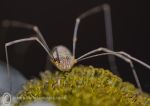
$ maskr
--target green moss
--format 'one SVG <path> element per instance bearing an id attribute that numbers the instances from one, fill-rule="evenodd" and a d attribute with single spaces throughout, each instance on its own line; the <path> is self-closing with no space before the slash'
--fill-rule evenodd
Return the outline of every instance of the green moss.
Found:
<path id="1" fill-rule="evenodd" d="M 75 67 L 69 72 L 65 73 L 58 71 L 57 72 L 52 74 L 48 71 L 41 73 L 41 79 L 35 79 L 30 81 L 25 85 L 23 90 L 18 94 L 18 103 L 15 105 L 19 106 L 28 102 L 31 102 L 37 100 L 42 100 L 47 101 L 51 103 L 54 103 L 59 106 L 150 106 L 150 98 L 147 94 L 142 93 L 131 84 L 126 82 L 122 82 L 122 80 L 118 77 L 112 74 L 110 71 L 99 68 L 95 68 L 91 66 L 88 67 L 84 66 L 77 66 L 79 67 Z"/>

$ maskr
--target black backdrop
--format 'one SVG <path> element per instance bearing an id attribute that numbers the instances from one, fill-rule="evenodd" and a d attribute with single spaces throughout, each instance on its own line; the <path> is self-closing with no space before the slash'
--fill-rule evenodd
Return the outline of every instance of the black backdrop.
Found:
<path id="1" fill-rule="evenodd" d="M 31 0 L 33 1 L 21 0 L 4 1 L 0 0 L 0 22 L 4 19 L 12 19 L 21 21 L 33 24 L 38 25 L 44 36 L 50 48 L 60 44 L 67 46 L 71 51 L 72 47 L 72 38 L 75 20 L 75 18 L 83 12 L 90 8 L 101 4 L 106 3 L 110 4 L 112 13 L 112 21 L 114 40 L 114 47 L 117 51 L 121 50 L 125 51 L 134 56 L 150 64 L 150 55 L 149 44 L 150 46 L 149 36 L 150 32 L 149 28 L 148 17 L 150 13 L 148 7 L 146 7 L 146 1 L 141 2 L 137 0 L 75 0 Z M 27 44 L 28 43 L 15 46 L 15 51 L 12 51 L 11 48 L 9 49 L 10 63 L 24 74 L 27 78 L 38 75 L 41 70 L 44 70 L 45 64 L 46 54 L 40 46 L 36 44 L 31 44 L 25 54 L 20 55 Z M 79 32 L 79 41 L 77 45 L 77 57 L 91 50 L 100 46 L 105 46 L 105 36 L 103 14 L 99 14 L 88 18 L 84 20 L 81 24 Z M 150 71 L 144 68 L 137 64 L 135 64 L 139 77 L 142 82 L 143 87 L 146 91 L 150 91 L 150 81 L 149 74 L 150 76 Z M 125 80 L 135 83 L 131 72 L 130 71 L 129 65 L 117 58 L 117 64 L 118 62 L 120 76 Z M 4 43 L 5 42 L 27 36 L 27 35 L 32 32 L 17 30 L 16 29 L 12 31 L 9 30 L 7 34 L 7 38 L 5 41 L 0 40 L 1 42 L 1 49 Z M 80 64 L 93 65 L 99 67 L 109 68 L 105 57 L 100 57 L 81 62 Z M 5 55 L 3 49 L 1 51 L 1 59 L 5 61 Z"/>

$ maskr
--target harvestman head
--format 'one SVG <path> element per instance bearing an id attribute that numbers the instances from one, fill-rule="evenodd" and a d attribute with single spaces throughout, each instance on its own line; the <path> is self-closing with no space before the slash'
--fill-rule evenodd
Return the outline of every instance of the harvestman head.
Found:
<path id="1" fill-rule="evenodd" d="M 73 37 L 73 46 L 72 53 L 64 46 L 57 46 L 52 50 L 49 49 L 49 47 L 44 39 L 42 34 L 38 28 L 37 26 L 32 25 L 16 21 L 14 21 L 4 20 L 2 23 L 3 27 L 15 27 L 24 28 L 35 31 L 36 35 L 37 36 L 21 39 L 12 41 L 5 44 L 6 57 L 7 63 L 7 68 L 9 79 L 11 80 L 9 65 L 8 53 L 7 48 L 12 45 L 23 42 L 35 41 L 41 45 L 47 53 L 51 61 L 59 70 L 64 71 L 69 71 L 76 63 L 81 61 L 84 60 L 95 57 L 100 56 L 108 55 L 115 56 L 123 60 L 129 64 L 131 68 L 136 82 L 139 89 L 142 91 L 141 85 L 137 75 L 132 61 L 134 61 L 140 64 L 149 69 L 150 69 L 150 66 L 147 64 L 138 59 L 133 57 L 127 53 L 126 53 L 122 51 L 114 52 L 113 49 L 113 38 L 112 34 L 111 21 L 110 8 L 108 4 L 102 4 L 104 5 L 97 6 L 93 8 L 82 14 L 78 17 L 76 19 L 75 27 Z M 76 59 L 75 53 L 77 38 L 77 34 L 79 25 L 81 21 L 82 20 L 87 17 L 91 15 L 98 14 L 96 13 L 100 12 L 103 11 L 104 13 L 105 24 L 107 44 L 107 48 L 100 47 L 89 52 L 77 58 Z M 109 60 L 112 67 L 115 65 L 115 61 L 113 57 L 110 57 Z M 10 84 L 10 92 L 11 90 L 11 82 Z M 98 54 L 95 54 L 96 53 Z M 93 55 L 94 54 L 96 55 Z"/>

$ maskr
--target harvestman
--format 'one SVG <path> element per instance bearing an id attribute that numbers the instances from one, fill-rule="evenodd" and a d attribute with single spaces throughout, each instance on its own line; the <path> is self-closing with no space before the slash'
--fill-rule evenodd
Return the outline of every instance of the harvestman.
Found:
<path id="1" fill-rule="evenodd" d="M 57 46 L 52 50 L 50 50 L 46 42 L 43 37 L 42 33 L 40 31 L 37 26 L 32 25 L 16 21 L 14 21 L 4 20 L 2 24 L 4 28 L 5 27 L 15 27 L 26 28 L 35 31 L 36 35 L 37 34 L 35 37 L 31 37 L 17 40 L 12 41 L 5 44 L 5 48 L 7 65 L 7 69 L 9 78 L 11 79 L 9 65 L 8 52 L 7 48 L 12 45 L 23 42 L 31 41 L 35 41 L 41 45 L 47 53 L 51 61 L 59 70 L 64 71 L 69 71 L 76 63 L 81 61 L 87 59 L 99 56 L 110 55 L 115 56 L 123 60 L 129 64 L 131 68 L 137 85 L 140 90 L 142 91 L 142 88 L 134 67 L 132 60 L 140 64 L 149 69 L 150 69 L 150 67 L 149 65 L 134 57 L 133 57 L 127 53 L 122 51 L 118 51 L 118 52 L 113 51 L 113 43 L 111 23 L 111 19 L 110 8 L 108 4 L 102 4 L 104 5 L 97 6 L 80 15 L 80 16 L 76 18 L 75 29 L 74 27 L 73 44 L 73 48 L 72 52 L 73 54 L 64 46 Z M 103 11 L 104 13 L 105 24 L 107 44 L 107 48 L 100 47 L 89 52 L 77 58 L 75 56 L 76 45 L 77 39 L 77 34 L 79 25 L 82 19 L 83 19 L 89 16 L 97 13 Z M 110 57 L 112 58 L 109 58 L 111 65 L 111 66 L 115 65 L 114 62 L 114 58 Z M 11 83 L 10 85 L 10 90 L 11 88 Z M 96 53 L 98 54 L 93 54 Z M 108 48 L 110 49 L 107 49 Z"/>

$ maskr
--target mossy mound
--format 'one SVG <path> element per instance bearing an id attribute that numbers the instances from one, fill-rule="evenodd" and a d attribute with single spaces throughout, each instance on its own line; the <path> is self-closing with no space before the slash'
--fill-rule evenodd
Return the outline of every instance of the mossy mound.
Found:
<path id="1" fill-rule="evenodd" d="M 126 82 L 122 82 L 120 78 L 115 75 L 113 75 L 110 71 L 99 68 L 95 68 L 91 66 L 88 67 L 84 66 L 77 66 L 79 67 L 74 67 L 71 71 L 66 73 L 58 71 L 59 72 L 53 73 L 53 74 L 48 71 L 41 73 L 41 79 L 35 79 L 28 82 L 24 87 L 23 91 L 21 91 L 18 95 L 18 103 L 15 105 L 20 106 L 28 102 L 36 101 L 37 100 L 41 100 L 48 101 L 48 102 L 56 104 L 56 106 L 150 106 L 150 97 L 146 94 L 142 93 L 131 84 Z"/>

